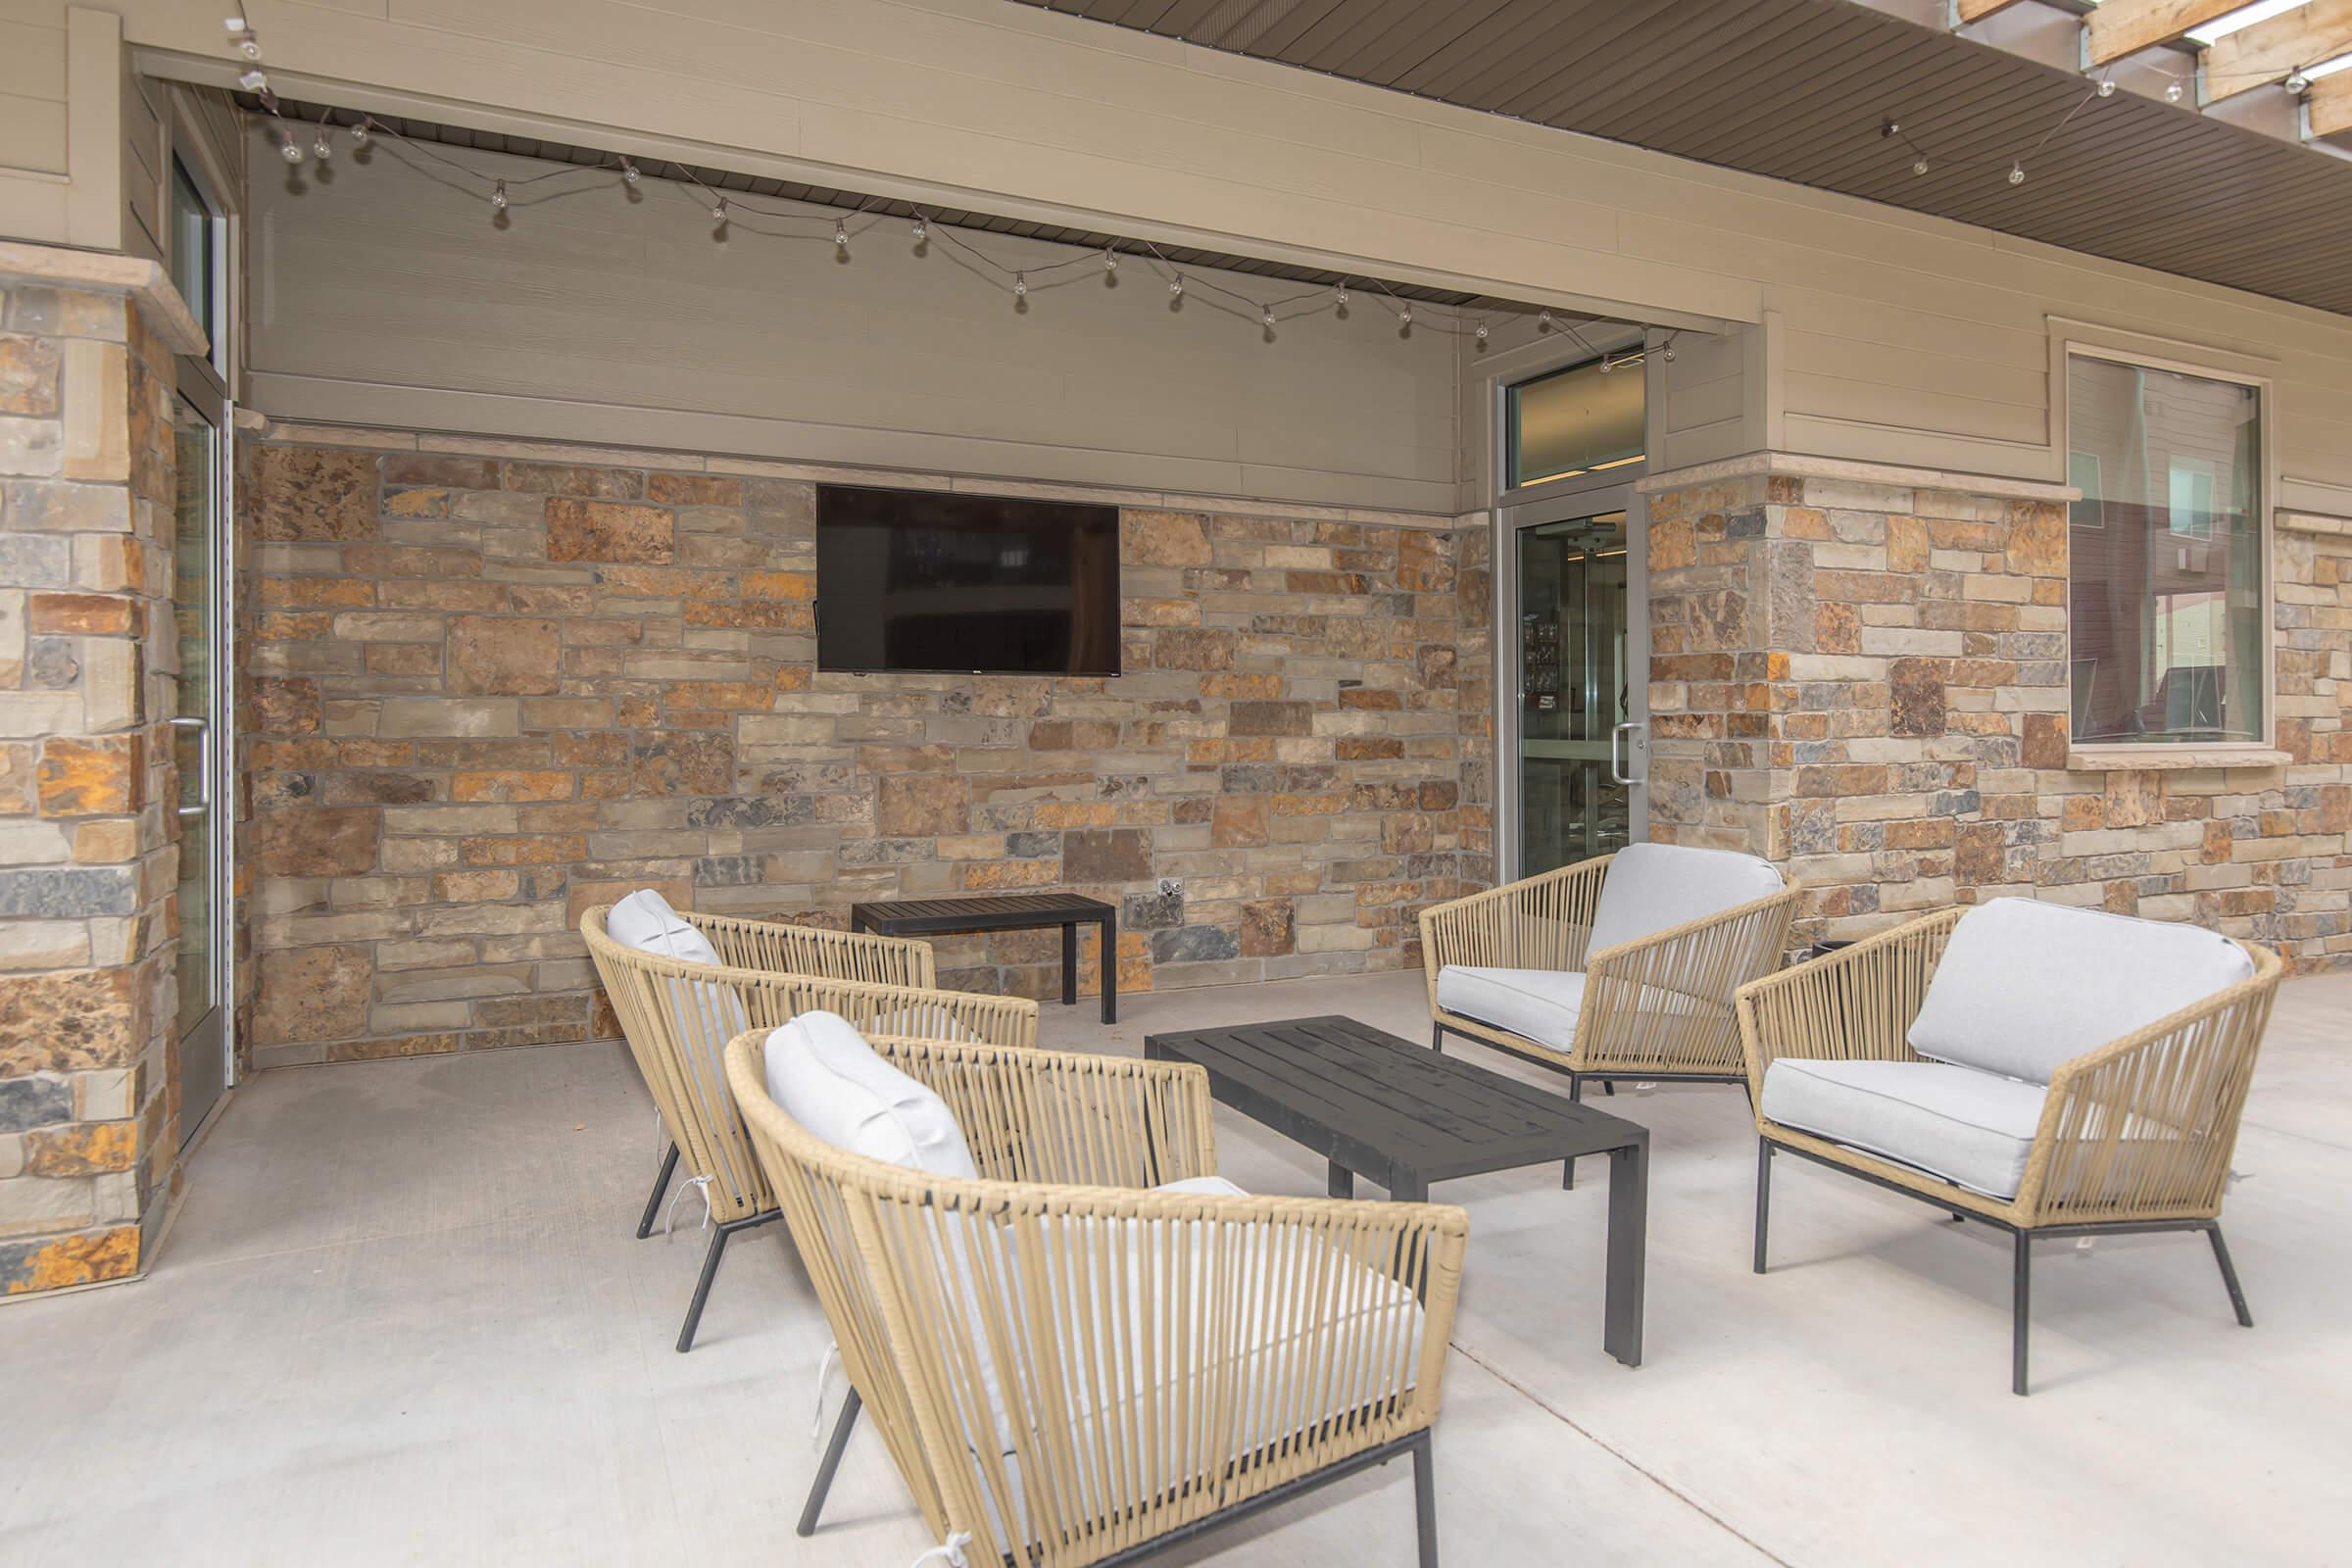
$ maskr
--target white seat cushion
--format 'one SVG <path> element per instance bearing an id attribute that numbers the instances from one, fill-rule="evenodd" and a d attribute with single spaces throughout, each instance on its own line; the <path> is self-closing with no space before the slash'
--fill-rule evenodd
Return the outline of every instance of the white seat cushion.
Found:
<path id="1" fill-rule="evenodd" d="M 2060 1064 L 2252 976 L 2253 966 L 2244 950 L 2222 936 L 2195 926 L 2159 922 L 2016 898 L 2001 898 L 1972 909 L 1957 922 L 1907 1039 L 1921 1056 L 2044 1085 Z"/>
<path id="2" fill-rule="evenodd" d="M 1483 1022 L 1562 1053 L 1572 1050 L 1586 978 L 1582 972 L 1448 965 L 1440 970 L 1437 992 L 1438 1005 L 1445 1011 Z"/>
<path id="3" fill-rule="evenodd" d="M 1772 1062 L 1764 1077 L 1758 1108 L 1768 1120 L 1893 1159 L 1989 1197 L 2011 1199 L 2018 1190 L 2043 1107 L 2046 1088 L 1970 1068 L 1936 1062 L 1836 1061 L 1785 1058 Z"/>
<path id="4" fill-rule="evenodd" d="M 1642 842 L 1618 851 L 1608 865 L 1596 905 L 1588 951 L 1591 955 L 1779 893 L 1787 885 L 1776 865 L 1748 854 Z"/>
<path id="5" fill-rule="evenodd" d="M 612 906 L 606 918 L 606 933 L 617 944 L 656 956 L 715 965 L 718 956 L 705 934 L 677 913 L 659 891 L 647 888 L 623 897 Z"/>
<path id="6" fill-rule="evenodd" d="M 769 1033 L 762 1060 L 769 1094 L 780 1107 L 812 1136 L 849 1152 L 939 1176 L 976 1180 L 979 1174 L 961 1132 L 945 1102 L 935 1092 L 883 1059 L 850 1023 L 829 1011 L 809 1011 Z"/>

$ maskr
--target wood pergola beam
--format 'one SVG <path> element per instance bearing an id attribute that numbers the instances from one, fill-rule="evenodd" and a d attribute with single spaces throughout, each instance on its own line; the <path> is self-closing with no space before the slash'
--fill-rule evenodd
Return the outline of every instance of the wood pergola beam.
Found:
<path id="1" fill-rule="evenodd" d="M 2315 83 L 2305 97 L 2308 138 L 2315 139 L 2352 132 L 2352 69 L 2323 78 Z"/>
<path id="2" fill-rule="evenodd" d="M 2227 35 L 2202 50 L 2204 100 L 2209 103 L 2258 89 L 2281 78 L 2290 72 L 2352 51 L 2352 0 L 2312 0 L 2306 5 Z"/>
<path id="3" fill-rule="evenodd" d="M 2247 0 L 2105 0 L 2084 18 L 2086 55 L 2090 66 L 2104 65 L 2133 53 L 2178 39 L 2193 29 L 2242 7 Z"/>
<path id="4" fill-rule="evenodd" d="M 1962 24 L 1972 24 L 2008 9 L 2019 0 L 1956 0 L 1955 10 L 1958 23 Z"/>

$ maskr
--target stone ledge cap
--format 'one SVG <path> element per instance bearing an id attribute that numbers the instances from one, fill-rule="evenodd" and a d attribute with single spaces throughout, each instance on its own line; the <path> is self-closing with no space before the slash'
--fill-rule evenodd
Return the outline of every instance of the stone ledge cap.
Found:
<path id="1" fill-rule="evenodd" d="M 208 339 L 163 267 L 155 262 L 122 254 L 0 240 L 0 283 L 27 282 L 124 295 L 134 301 L 146 316 L 150 325 L 174 353 L 195 355 L 207 352 Z"/>
<path id="2" fill-rule="evenodd" d="M 2291 765 L 2295 759 L 2285 751 L 2256 746 L 2129 746 L 2090 749 L 2069 748 L 2066 764 L 2069 771 L 2170 771 L 2193 769 L 2268 768 Z"/>

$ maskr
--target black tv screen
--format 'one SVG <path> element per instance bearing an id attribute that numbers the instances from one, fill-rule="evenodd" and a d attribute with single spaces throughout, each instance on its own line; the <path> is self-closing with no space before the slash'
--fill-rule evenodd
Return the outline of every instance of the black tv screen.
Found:
<path id="1" fill-rule="evenodd" d="M 1119 528 L 1117 508 L 967 494 L 822 485 L 818 486 L 816 593 L 818 667 L 823 670 L 1115 675 L 1119 672 Z"/>

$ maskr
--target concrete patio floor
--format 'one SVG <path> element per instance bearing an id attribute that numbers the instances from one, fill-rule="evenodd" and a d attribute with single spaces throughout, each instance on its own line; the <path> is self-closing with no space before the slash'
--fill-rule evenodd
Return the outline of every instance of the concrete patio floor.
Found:
<path id="1" fill-rule="evenodd" d="M 193 1161 L 189 1199 L 147 1281 L 0 1308 L 0 1561 L 26 1566 L 89 1561 L 586 1564 L 701 1560 L 896 1567 L 931 1544 L 878 1441 L 860 1431 L 813 1541 L 790 1533 L 815 1459 L 816 1373 L 828 1335 L 779 1226 L 737 1244 L 689 1356 L 670 1348 L 704 1248 L 700 1234 L 632 1238 L 657 1152 L 651 1104 L 619 1048 L 559 1048 L 266 1073 L 239 1094 Z M 1451 1564 L 2338 1561 L 2348 1553 L 2342 1476 L 2352 1469 L 2352 974 L 2286 984 L 2246 1112 L 2227 1228 L 2259 1327 L 2236 1329 L 2207 1248 L 2191 1236 L 2044 1246 L 2035 1272 L 2034 1396 L 2007 1393 L 2007 1238 L 1792 1161 L 1777 1180 L 1772 1274 L 1748 1272 L 1754 1133 L 1737 1090 L 1699 1087 L 1622 1095 L 1608 1104 L 1654 1130 L 1646 1366 L 1629 1371 L 1599 1349 L 1603 1163 L 1568 1194 L 1544 1168 L 1447 1184 L 1436 1196 L 1470 1209 L 1473 1240 L 1437 1446 L 1440 1537 Z M 1152 1029 L 1339 1011 L 1425 1040 L 1421 979 L 1402 975 L 1135 996 L 1110 1031 L 1086 1007 L 1046 1009 L 1049 1045 L 1135 1053 Z M 1169 1559 L 1303 1568 L 1409 1568 L 1410 1468 L 1395 1464 L 1266 1515 Z M 1323 1169 L 1295 1146 L 1220 1109 L 1224 1173 L 1259 1192 L 1320 1193 Z"/>

